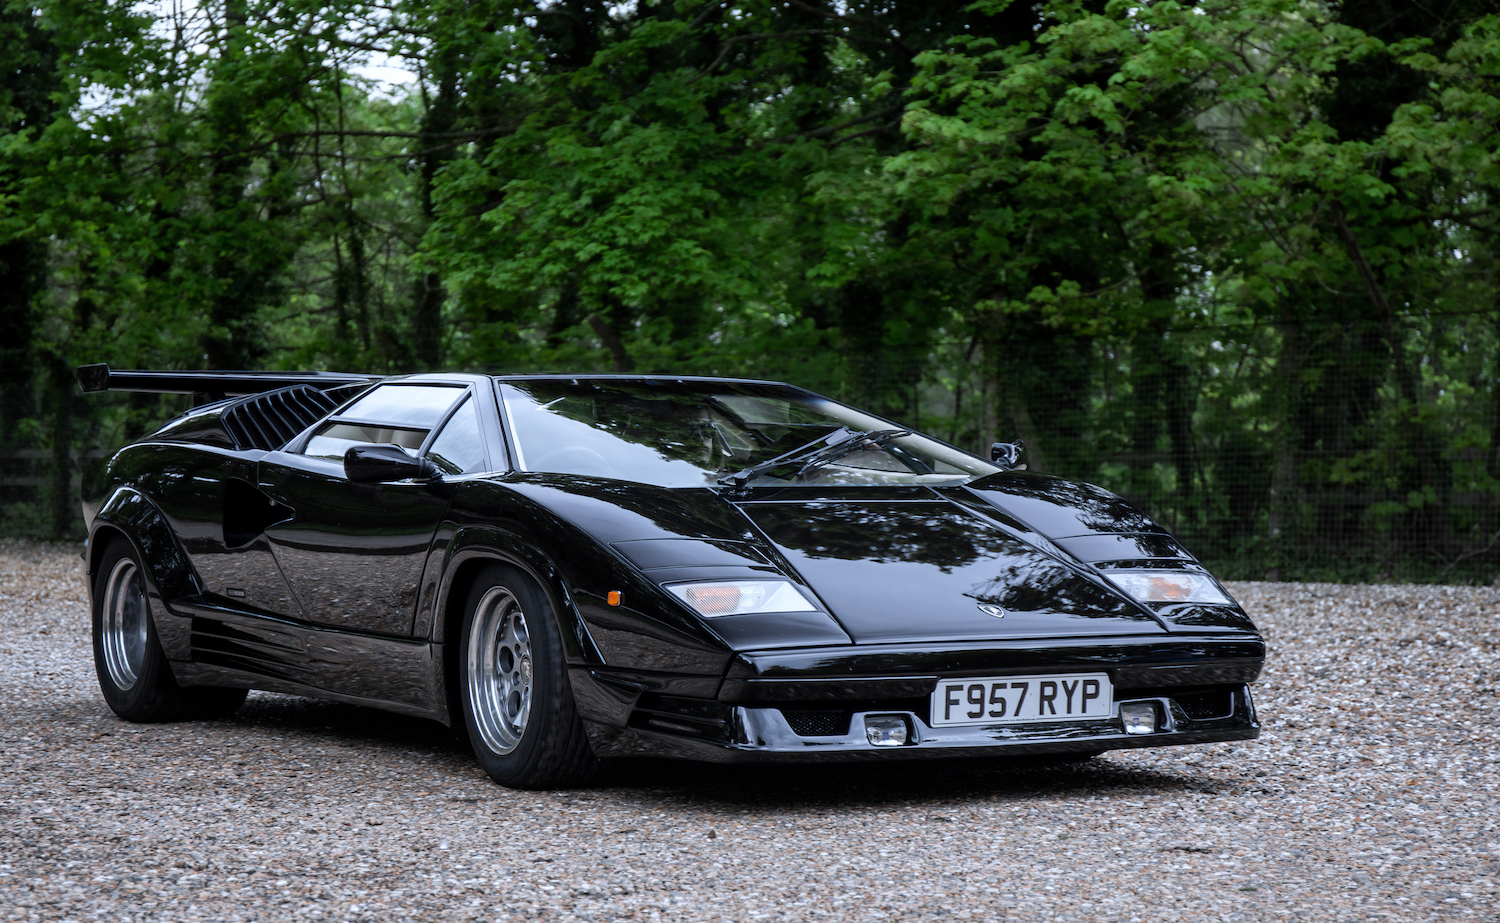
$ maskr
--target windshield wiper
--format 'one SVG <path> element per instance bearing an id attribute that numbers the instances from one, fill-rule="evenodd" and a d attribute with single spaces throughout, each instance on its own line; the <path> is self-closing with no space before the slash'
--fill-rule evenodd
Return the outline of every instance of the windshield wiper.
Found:
<path id="1" fill-rule="evenodd" d="M 764 472 L 789 463 L 825 444 L 839 444 L 855 436 L 855 432 L 844 426 L 831 433 L 817 438 L 772 459 L 745 468 L 717 479 L 718 483 L 738 491 L 744 488 L 751 479 Z"/>
<path id="2" fill-rule="evenodd" d="M 860 449 L 872 446 L 880 446 L 893 439 L 911 435 L 910 430 L 894 429 L 867 431 L 853 431 L 844 426 L 832 433 L 809 442 L 777 457 L 719 478 L 718 483 L 728 487 L 738 495 L 745 493 L 750 481 L 762 473 L 793 464 L 799 464 L 795 477 L 802 479 L 812 472 Z"/>

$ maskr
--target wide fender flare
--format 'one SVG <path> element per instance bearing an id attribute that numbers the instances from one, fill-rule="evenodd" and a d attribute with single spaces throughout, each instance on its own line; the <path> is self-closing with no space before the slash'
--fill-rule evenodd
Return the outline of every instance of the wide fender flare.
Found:
<path id="1" fill-rule="evenodd" d="M 104 500 L 89 527 L 87 546 L 87 579 L 91 608 L 98 602 L 93 599 L 95 577 L 105 548 L 111 538 L 119 536 L 132 545 L 141 563 L 155 629 L 168 660 L 188 661 L 190 640 L 185 621 L 161 617 L 168 612 L 167 600 L 200 593 L 197 578 L 187 556 L 172 530 L 166 517 L 149 497 L 134 487 L 118 487 Z"/>
<path id="2" fill-rule="evenodd" d="M 430 640 L 439 644 L 458 644 L 458 638 L 447 635 L 452 618 L 465 603 L 468 581 L 458 582 L 458 578 L 473 565 L 491 562 L 511 565 L 526 573 L 547 595 L 557 619 L 557 626 L 562 636 L 566 655 L 570 663 L 602 664 L 603 660 L 583 620 L 569 588 L 557 566 L 544 553 L 518 535 L 492 526 L 475 525 L 460 528 L 449 541 L 443 559 Z"/>

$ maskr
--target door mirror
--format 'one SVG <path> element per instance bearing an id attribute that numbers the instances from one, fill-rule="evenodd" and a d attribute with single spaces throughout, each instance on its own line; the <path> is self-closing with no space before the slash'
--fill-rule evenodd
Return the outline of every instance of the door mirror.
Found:
<path id="1" fill-rule="evenodd" d="M 410 479 L 429 480 L 437 478 L 440 473 L 434 464 L 425 458 L 414 457 L 396 444 L 363 444 L 349 447 L 344 455 L 344 466 L 346 477 L 353 482 L 384 482 Z"/>
<path id="2" fill-rule="evenodd" d="M 992 444 L 990 453 L 992 462 L 1008 470 L 1024 470 L 1027 466 L 1018 464 L 1023 448 L 1023 443 L 1020 439 L 1013 442 L 1007 443 L 997 442 Z"/>

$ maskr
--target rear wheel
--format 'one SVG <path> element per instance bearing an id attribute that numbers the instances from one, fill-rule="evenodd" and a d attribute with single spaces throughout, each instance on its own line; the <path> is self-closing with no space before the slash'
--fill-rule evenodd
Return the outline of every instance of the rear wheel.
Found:
<path id="1" fill-rule="evenodd" d="M 574 703 L 561 636 L 553 608 L 536 584 L 515 568 L 494 564 L 480 573 L 470 592 L 461 636 L 460 685 L 466 731 L 478 763 L 496 782 L 513 788 L 563 788 L 583 783 L 596 772 L 598 762 L 589 745 Z"/>
<path id="2" fill-rule="evenodd" d="M 207 688 L 184 689 L 176 683 L 158 639 L 142 567 L 133 547 L 122 538 L 111 539 L 94 578 L 92 629 L 96 674 L 106 702 L 121 719 L 146 723 L 223 716 L 233 713 L 244 700 L 247 690 Z"/>

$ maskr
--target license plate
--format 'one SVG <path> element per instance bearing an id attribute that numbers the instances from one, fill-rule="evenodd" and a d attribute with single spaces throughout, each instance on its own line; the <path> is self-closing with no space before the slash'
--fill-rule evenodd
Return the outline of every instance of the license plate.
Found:
<path id="1" fill-rule="evenodd" d="M 931 726 L 1011 724 L 1108 718 L 1112 710 L 1112 686 L 1106 673 L 1039 675 L 948 679 L 940 680 L 932 697 Z"/>

